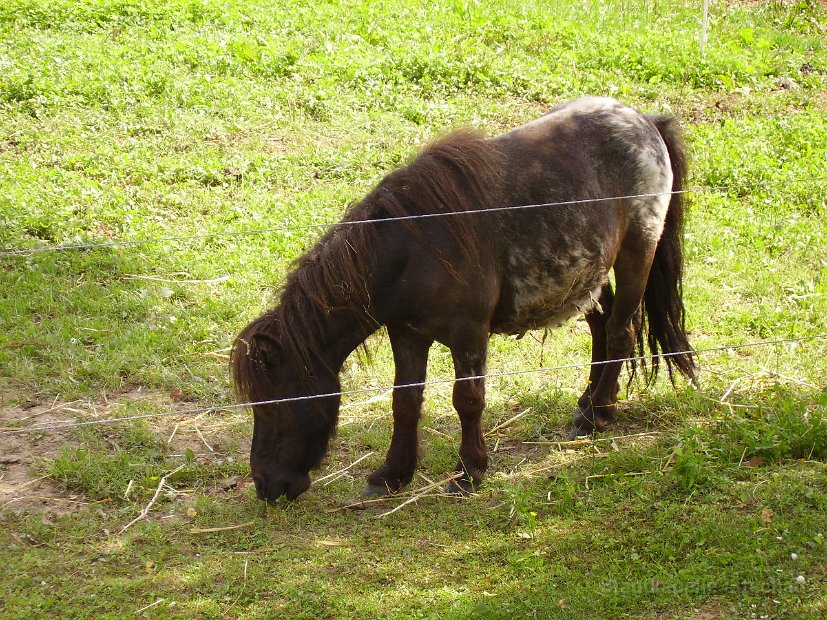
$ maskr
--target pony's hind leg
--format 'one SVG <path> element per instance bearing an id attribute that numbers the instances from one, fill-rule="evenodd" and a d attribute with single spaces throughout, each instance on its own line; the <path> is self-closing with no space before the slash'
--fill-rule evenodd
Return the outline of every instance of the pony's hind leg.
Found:
<path id="1" fill-rule="evenodd" d="M 426 375 L 428 351 L 433 341 L 421 337 L 407 330 L 389 327 L 388 331 L 392 347 L 395 365 L 395 385 L 392 405 L 394 422 L 392 440 L 383 465 L 369 475 L 368 485 L 362 495 L 369 496 L 384 495 L 395 492 L 411 481 L 417 464 L 418 456 L 418 427 L 423 400 L 424 382 Z"/>
<path id="2" fill-rule="evenodd" d="M 456 380 L 453 391 L 453 405 L 459 416 L 461 424 L 461 441 L 459 453 L 460 458 L 455 470 L 462 475 L 451 482 L 446 490 L 451 493 L 467 493 L 473 491 L 481 482 L 488 463 L 488 455 L 481 425 L 481 419 L 485 404 L 485 384 L 484 377 L 486 366 L 488 331 L 469 327 L 460 338 L 455 338 L 451 348 Z"/>
<path id="3" fill-rule="evenodd" d="M 637 326 L 636 318 L 648 279 L 649 272 L 654 255 L 654 245 L 643 244 L 622 248 L 614 267 L 616 286 L 616 293 L 611 305 L 611 312 L 602 321 L 593 316 L 590 327 L 599 329 L 602 322 L 605 326 L 605 340 L 606 356 L 596 384 L 591 392 L 586 394 L 587 398 L 581 400 L 574 416 L 574 425 L 570 433 L 570 439 L 590 434 L 596 430 L 601 432 L 614 419 L 618 389 L 618 381 L 624 362 L 633 352 Z"/>
<path id="4" fill-rule="evenodd" d="M 586 409 L 592 400 L 592 394 L 598 385 L 607 359 L 606 330 L 608 319 L 611 313 L 614 298 L 614 294 L 611 284 L 607 283 L 603 287 L 598 298 L 599 308 L 596 308 L 585 314 L 585 320 L 589 326 L 592 338 L 592 350 L 590 371 L 587 385 L 583 393 L 578 400 L 576 415 Z"/>

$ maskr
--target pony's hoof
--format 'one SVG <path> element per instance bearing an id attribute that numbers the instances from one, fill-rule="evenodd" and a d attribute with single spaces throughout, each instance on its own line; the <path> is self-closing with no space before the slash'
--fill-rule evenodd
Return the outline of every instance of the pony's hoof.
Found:
<path id="1" fill-rule="evenodd" d="M 466 496 L 474 492 L 477 488 L 472 481 L 462 478 L 458 478 L 448 483 L 445 488 L 445 493 L 452 495 Z"/>
<path id="2" fill-rule="evenodd" d="M 368 484 L 366 488 L 362 492 L 360 501 L 367 499 L 381 498 L 392 494 L 392 491 L 387 486 L 383 486 L 372 484 Z"/>
<path id="3" fill-rule="evenodd" d="M 364 498 L 360 498 L 350 499 L 345 502 L 344 507 L 351 510 L 365 510 L 367 507 L 364 502 Z"/>
<path id="4" fill-rule="evenodd" d="M 372 499 L 379 499 L 391 494 L 387 487 L 377 485 L 369 484 L 362 492 L 358 498 L 351 499 L 346 501 L 344 506 L 349 509 L 354 510 L 363 510 L 367 508 L 367 504 L 365 502 Z"/>
<path id="5" fill-rule="evenodd" d="M 595 426 L 593 422 L 586 415 L 583 409 L 578 406 L 573 416 L 573 426 L 569 434 L 568 439 L 570 441 L 574 441 L 580 438 L 589 436 L 594 432 Z"/>
<path id="6" fill-rule="evenodd" d="M 585 428 L 578 426 L 574 426 L 571 430 L 568 436 L 568 441 L 575 441 L 582 438 L 591 436 L 593 432 L 591 429 Z"/>

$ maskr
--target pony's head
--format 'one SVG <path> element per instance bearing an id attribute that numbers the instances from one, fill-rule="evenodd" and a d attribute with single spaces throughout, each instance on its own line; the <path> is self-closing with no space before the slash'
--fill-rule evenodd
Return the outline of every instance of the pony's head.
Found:
<path id="1" fill-rule="evenodd" d="M 251 471 L 258 497 L 272 502 L 284 494 L 291 501 L 308 489 L 311 483 L 309 472 L 320 464 L 327 451 L 330 438 L 335 430 L 340 400 L 340 384 L 336 373 L 313 360 L 300 362 L 287 352 L 277 336 L 263 332 L 250 333 L 245 330 L 238 338 L 232 354 L 232 368 L 239 397 L 247 402 L 276 401 L 253 405 L 254 419 L 250 459 Z M 334 396 L 318 397 L 325 394 Z"/>

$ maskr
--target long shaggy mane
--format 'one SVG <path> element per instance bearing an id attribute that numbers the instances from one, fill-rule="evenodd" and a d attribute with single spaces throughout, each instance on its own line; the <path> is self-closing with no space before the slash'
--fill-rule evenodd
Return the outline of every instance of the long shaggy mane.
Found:
<path id="1" fill-rule="evenodd" d="M 330 228 L 309 251 L 297 259 L 280 292 L 278 305 L 250 323 L 237 337 L 231 355 L 231 369 L 239 400 L 253 402 L 273 398 L 274 376 L 262 371 L 262 356 L 254 344 L 254 334 L 265 334 L 278 342 L 282 355 L 304 368 L 309 380 L 312 360 L 321 360 L 320 340 L 332 315 L 350 315 L 365 326 L 379 327 L 371 313 L 371 278 L 379 258 L 373 254 L 381 226 L 369 221 L 406 218 L 398 222 L 411 236 L 439 257 L 439 250 L 429 241 L 421 223 L 438 221 L 441 227 L 460 241 L 465 252 L 476 253 L 480 246 L 480 218 L 457 215 L 416 219 L 411 217 L 484 209 L 495 205 L 501 156 L 492 143 L 470 130 L 458 130 L 432 143 L 407 165 L 390 173 L 366 197 L 349 208 L 341 222 Z"/>

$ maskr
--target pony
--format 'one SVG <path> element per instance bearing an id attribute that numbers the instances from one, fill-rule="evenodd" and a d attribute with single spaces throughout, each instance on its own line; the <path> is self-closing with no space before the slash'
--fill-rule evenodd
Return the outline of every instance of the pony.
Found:
<path id="1" fill-rule="evenodd" d="M 682 288 L 683 198 L 681 190 L 686 174 L 685 150 L 677 122 L 669 117 L 645 115 L 611 98 L 587 97 L 559 105 L 535 120 L 491 139 L 464 128 L 436 140 L 405 166 L 389 173 L 306 253 L 297 260 L 282 287 L 278 304 L 248 324 L 235 339 L 230 364 L 239 401 L 252 403 L 254 419 L 250 463 L 258 498 L 272 501 L 283 495 L 292 501 L 311 486 L 310 471 L 320 465 L 336 428 L 341 390 L 338 374 L 349 354 L 382 325 L 387 329 L 396 369 L 392 399 L 393 433 L 384 463 L 369 475 L 364 496 L 394 493 L 412 480 L 418 459 L 418 431 L 429 347 L 436 341 L 450 348 L 455 372 L 452 401 L 462 425 L 456 477 L 447 490 L 456 493 L 470 492 L 481 483 L 489 459 L 480 421 L 484 408 L 487 347 L 491 334 L 522 335 L 528 330 L 558 326 L 575 314 L 584 314 L 593 340 L 588 384 L 576 404 L 570 438 L 603 431 L 614 418 L 622 364 L 635 352 L 650 354 L 649 381 L 657 375 L 659 358 L 664 361 L 674 384 L 674 370 L 693 380 L 697 369 L 686 332 Z"/>

